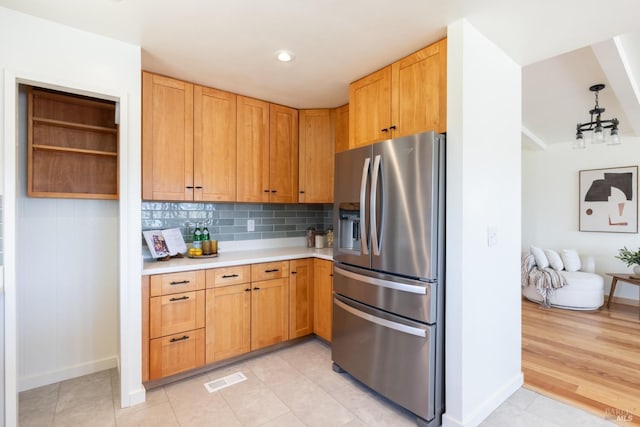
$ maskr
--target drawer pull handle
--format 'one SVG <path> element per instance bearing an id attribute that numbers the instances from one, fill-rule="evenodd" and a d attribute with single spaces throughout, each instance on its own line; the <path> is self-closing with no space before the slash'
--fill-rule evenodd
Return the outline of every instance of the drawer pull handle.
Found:
<path id="1" fill-rule="evenodd" d="M 269 269 L 264 271 L 266 272 L 264 273 L 270 273 L 277 272 L 280 270 L 278 269 Z"/>
<path id="2" fill-rule="evenodd" d="M 170 282 L 171 287 L 172 286 L 177 285 L 187 284 L 191 282 L 188 280 L 185 280 L 176 282 L 174 281 Z"/>
<path id="3" fill-rule="evenodd" d="M 179 338 L 172 338 L 170 341 L 170 343 L 178 342 L 179 341 L 188 340 L 189 338 L 190 337 L 185 335 Z"/>
<path id="4" fill-rule="evenodd" d="M 246 287 L 245 292 L 247 292 L 251 291 L 251 288 L 247 288 Z"/>
<path id="5" fill-rule="evenodd" d="M 189 296 L 181 296 L 183 297 L 178 297 L 170 298 L 170 300 L 168 301 L 174 302 L 172 301 L 188 300 L 189 298 Z"/>
<path id="6" fill-rule="evenodd" d="M 256 290 L 260 290 L 260 288 L 259 287 L 255 287 L 252 289 Z"/>
<path id="7" fill-rule="evenodd" d="M 233 274 L 229 275 L 223 275 L 222 277 L 223 279 L 232 278 L 239 277 L 239 275 L 237 274 Z"/>
<path id="8" fill-rule="evenodd" d="M 204 187 L 200 186 L 195 186 L 195 189 L 201 189 Z"/>

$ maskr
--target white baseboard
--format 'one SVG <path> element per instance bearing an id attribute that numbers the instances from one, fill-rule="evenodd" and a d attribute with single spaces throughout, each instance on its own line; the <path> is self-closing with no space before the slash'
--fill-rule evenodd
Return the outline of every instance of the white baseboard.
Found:
<path id="1" fill-rule="evenodd" d="M 66 367 L 53 371 L 46 372 L 21 378 L 18 378 L 18 391 L 20 392 L 66 380 L 90 374 L 117 367 L 117 356 L 114 356 L 106 358 Z"/>
<path id="2" fill-rule="evenodd" d="M 498 390 L 490 396 L 476 408 L 470 411 L 470 415 L 461 420 L 455 418 L 447 413 L 443 414 L 442 423 L 442 427 L 475 427 L 479 425 L 496 409 L 503 403 L 516 391 L 524 384 L 524 377 L 522 372 L 520 372 Z"/>
<path id="3" fill-rule="evenodd" d="M 141 387 L 141 388 L 137 390 L 130 393 L 129 396 L 129 401 L 127 406 L 124 405 L 124 403 L 120 403 L 123 408 L 125 407 L 134 406 L 145 402 L 146 398 L 146 391 L 144 387 Z"/>

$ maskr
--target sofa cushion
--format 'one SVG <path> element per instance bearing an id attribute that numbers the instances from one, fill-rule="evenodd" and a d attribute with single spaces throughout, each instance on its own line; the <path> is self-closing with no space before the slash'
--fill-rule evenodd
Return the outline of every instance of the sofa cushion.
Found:
<path id="1" fill-rule="evenodd" d="M 578 271 L 581 267 L 581 263 L 580 258 L 576 250 L 570 249 L 562 249 L 562 260 L 564 264 L 566 271 Z"/>
<path id="2" fill-rule="evenodd" d="M 549 266 L 549 262 L 543 250 L 541 248 L 531 245 L 530 250 L 534 257 L 538 268 L 545 268 Z"/>
<path id="3" fill-rule="evenodd" d="M 555 250 L 545 249 L 544 252 L 548 260 L 551 267 L 552 268 L 557 271 L 560 271 L 564 269 L 564 265 L 562 260 L 559 254 Z"/>
<path id="4" fill-rule="evenodd" d="M 575 290 L 586 291 L 600 291 L 604 289 L 603 278 L 599 275 L 592 273 L 577 271 L 561 271 L 560 274 L 566 279 L 568 287 L 578 288 Z"/>

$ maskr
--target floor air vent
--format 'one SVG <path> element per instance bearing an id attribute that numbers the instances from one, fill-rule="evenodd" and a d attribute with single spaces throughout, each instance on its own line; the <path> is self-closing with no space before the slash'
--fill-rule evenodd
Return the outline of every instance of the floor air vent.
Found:
<path id="1" fill-rule="evenodd" d="M 236 373 L 205 383 L 204 386 L 208 391 L 210 393 L 215 392 L 222 389 L 241 382 L 246 380 L 247 378 L 244 374 L 240 372 L 236 372 Z"/>

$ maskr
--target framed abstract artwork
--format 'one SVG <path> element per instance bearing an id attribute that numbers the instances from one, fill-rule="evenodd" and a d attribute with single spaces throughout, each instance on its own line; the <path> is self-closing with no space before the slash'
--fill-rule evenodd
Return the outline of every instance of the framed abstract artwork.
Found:
<path id="1" fill-rule="evenodd" d="M 604 169 L 579 170 L 579 231 L 585 231 L 631 233 L 638 233 L 638 166 L 629 166 Z"/>

